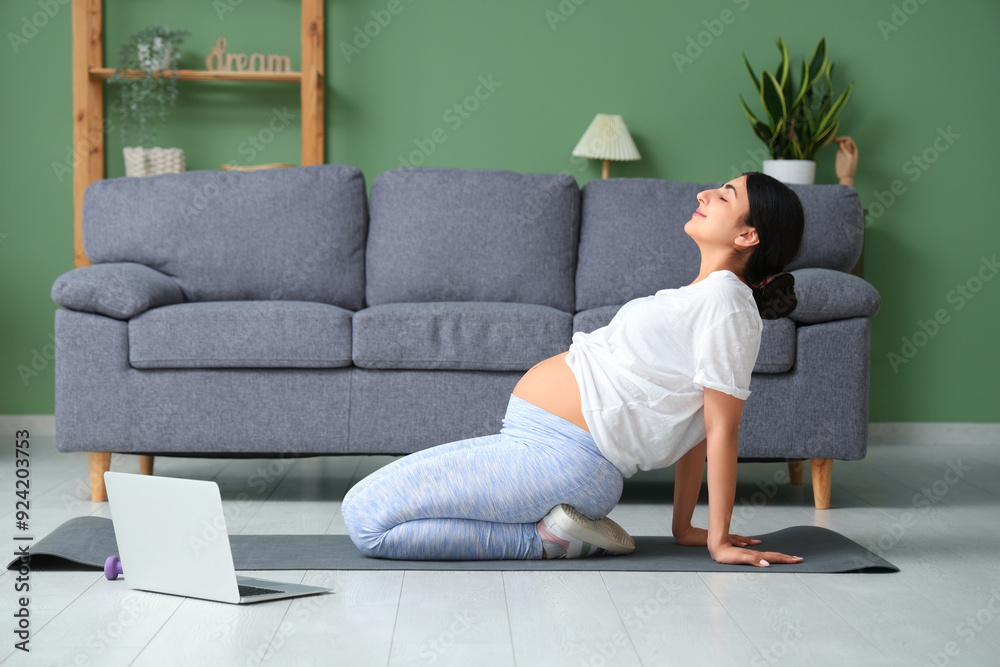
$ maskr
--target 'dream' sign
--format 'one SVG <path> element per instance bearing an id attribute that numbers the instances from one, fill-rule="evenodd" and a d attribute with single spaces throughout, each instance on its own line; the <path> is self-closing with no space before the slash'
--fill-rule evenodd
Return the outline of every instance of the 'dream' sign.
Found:
<path id="1" fill-rule="evenodd" d="M 244 53 L 226 53 L 226 42 L 225 38 L 220 37 L 206 58 L 206 69 L 216 71 L 238 71 L 275 72 L 291 72 L 291 61 L 289 56 L 275 55 L 267 55 L 256 53 L 248 55 Z"/>

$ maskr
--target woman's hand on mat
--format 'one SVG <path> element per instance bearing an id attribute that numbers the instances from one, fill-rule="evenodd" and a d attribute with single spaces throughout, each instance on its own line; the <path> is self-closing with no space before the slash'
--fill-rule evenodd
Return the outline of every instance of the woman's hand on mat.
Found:
<path id="1" fill-rule="evenodd" d="M 674 537 L 676 542 L 681 545 L 690 546 L 707 546 L 708 538 L 708 533 L 706 529 L 690 526 L 686 528 L 682 529 L 674 529 Z M 730 533 L 729 537 L 731 545 L 736 546 L 746 546 L 750 544 L 756 544 L 760 543 L 760 539 L 746 537 Z"/>
<path id="2" fill-rule="evenodd" d="M 777 552 L 765 552 L 728 545 L 711 552 L 712 558 L 717 562 L 727 564 L 747 564 L 759 567 L 767 567 L 772 563 L 781 563 L 792 564 L 801 562 L 802 558 L 797 556 L 791 556 Z"/>

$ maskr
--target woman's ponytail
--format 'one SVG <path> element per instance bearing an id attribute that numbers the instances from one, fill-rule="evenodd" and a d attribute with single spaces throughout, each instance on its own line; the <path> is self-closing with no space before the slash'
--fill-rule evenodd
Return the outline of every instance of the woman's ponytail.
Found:
<path id="1" fill-rule="evenodd" d="M 777 319 L 789 315 L 797 305 L 797 300 L 794 290 L 794 276 L 787 272 L 780 272 L 766 278 L 759 282 L 750 285 L 762 319 Z"/>
<path id="2" fill-rule="evenodd" d="M 800 249 L 804 232 L 804 213 L 801 202 L 795 192 L 785 184 L 772 177 L 759 172 L 746 172 L 749 211 L 743 222 L 756 229 L 759 242 L 749 256 L 744 269 L 744 279 L 751 288 L 762 319 L 776 319 L 787 316 L 796 308 L 797 300 L 794 290 L 794 276 L 784 270 L 796 256 Z"/>

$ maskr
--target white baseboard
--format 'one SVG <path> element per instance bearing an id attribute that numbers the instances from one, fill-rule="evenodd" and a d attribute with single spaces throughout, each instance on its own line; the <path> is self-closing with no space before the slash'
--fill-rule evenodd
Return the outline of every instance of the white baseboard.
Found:
<path id="1" fill-rule="evenodd" d="M 869 444 L 981 444 L 1000 445 L 1000 423 L 899 422 L 869 422 L 868 438 Z M 16 430 L 27 429 L 31 434 L 48 437 L 55 437 L 55 422 L 54 415 L 0 415 L 0 437 L 12 435 Z"/>
<path id="2" fill-rule="evenodd" d="M 958 423 L 936 422 L 869 422 L 868 439 L 869 444 L 975 444 L 1000 445 L 1000 423 Z"/>
<path id="3" fill-rule="evenodd" d="M 39 414 L 41 415 L 0 415 L 0 438 L 13 437 L 15 432 L 21 430 L 28 430 L 30 435 L 35 435 L 47 437 L 55 437 L 55 419 L 54 415 Z"/>

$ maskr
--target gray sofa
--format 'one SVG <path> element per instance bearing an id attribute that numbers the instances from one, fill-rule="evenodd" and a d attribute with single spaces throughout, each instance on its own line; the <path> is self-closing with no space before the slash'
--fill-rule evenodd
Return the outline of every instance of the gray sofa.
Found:
<path id="1" fill-rule="evenodd" d="M 353 166 L 335 164 L 251 172 L 202 171 L 97 181 L 87 188 L 83 204 L 83 241 L 90 264 L 59 276 L 52 289 L 55 311 L 56 445 L 60 451 L 90 451 L 93 498 L 104 500 L 103 477 L 112 452 L 144 455 L 269 456 L 408 453 L 441 443 L 498 432 L 511 391 L 523 373 L 540 360 L 567 350 L 574 331 L 603 327 L 628 300 L 692 282 L 699 269 L 698 247 L 683 231 L 701 189 L 720 186 L 655 179 L 613 179 L 589 182 L 581 189 L 570 174 L 522 174 L 500 170 L 405 167 L 378 174 L 367 197 L 364 175 Z M 864 458 L 867 442 L 870 320 L 880 308 L 879 294 L 867 281 L 849 273 L 861 254 L 863 219 L 858 194 L 846 185 L 793 186 L 806 210 L 803 250 L 791 266 L 800 303 L 790 317 L 766 321 L 739 436 L 740 461 L 789 461 L 793 483 L 801 483 L 802 461 L 811 458 L 816 507 L 829 507 L 831 461 Z"/>

